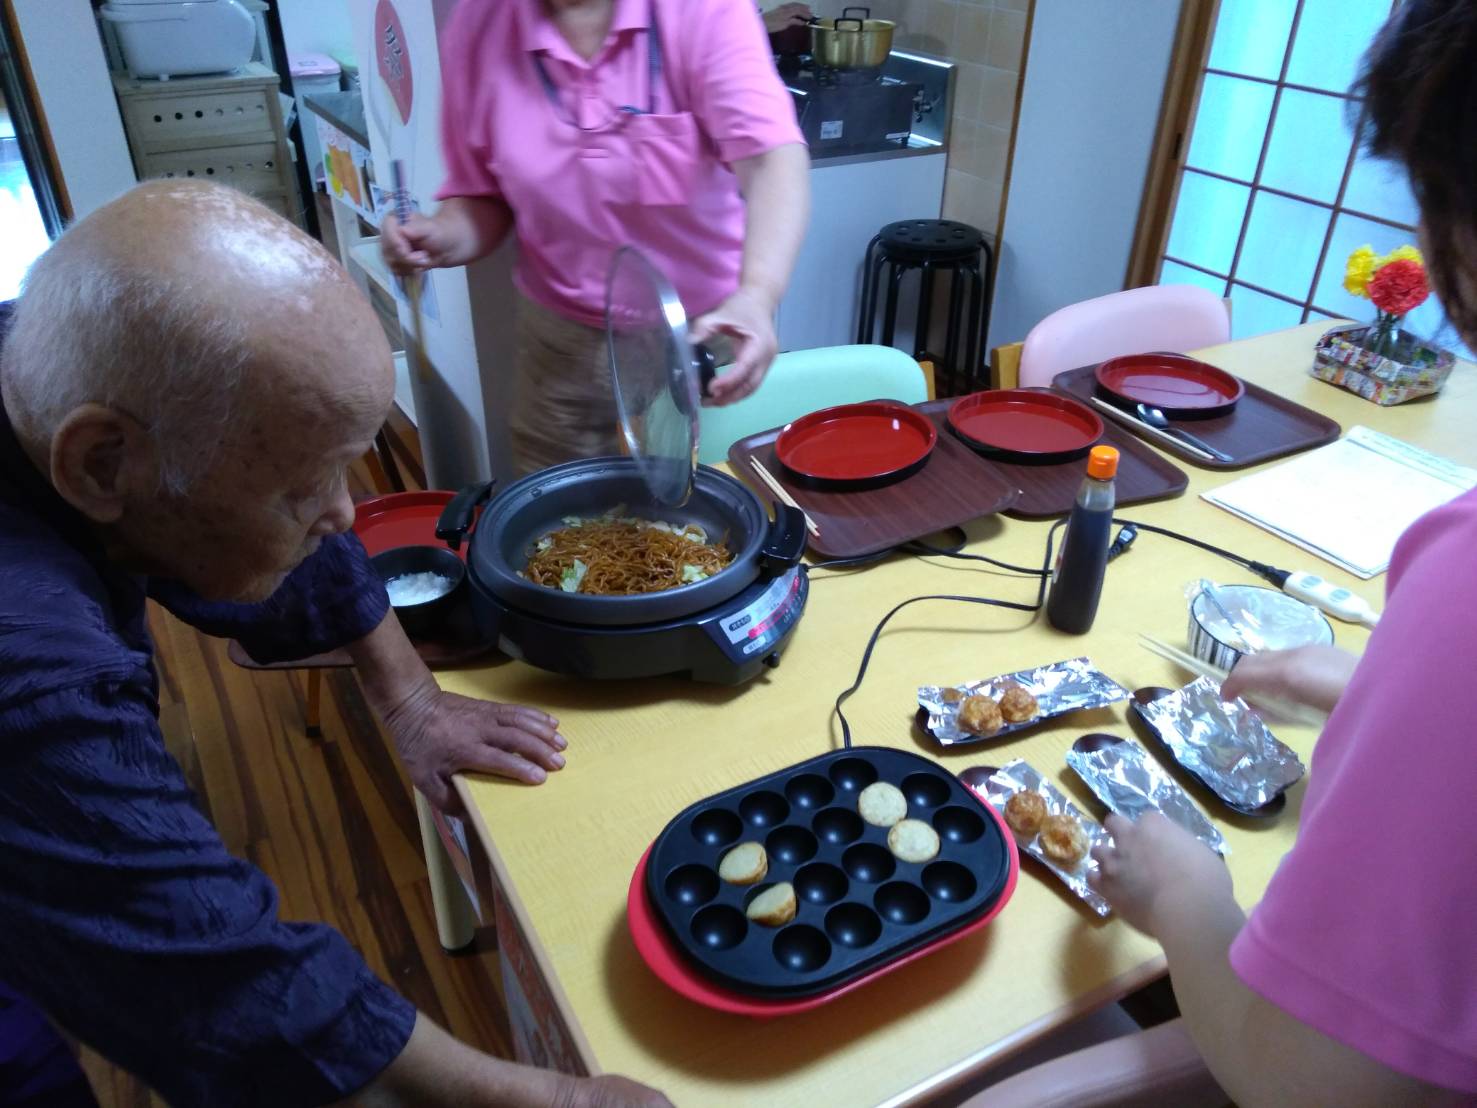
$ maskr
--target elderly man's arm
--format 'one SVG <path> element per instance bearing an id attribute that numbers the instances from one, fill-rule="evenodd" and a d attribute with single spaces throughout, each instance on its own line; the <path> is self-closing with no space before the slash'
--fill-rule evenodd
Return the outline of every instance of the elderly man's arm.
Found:
<path id="1" fill-rule="evenodd" d="M 269 598 L 257 603 L 207 601 L 177 581 L 154 577 L 148 580 L 148 595 L 187 623 L 215 637 L 236 639 L 253 659 L 263 664 L 290 661 L 345 647 L 377 628 L 391 609 L 383 583 L 358 538 L 351 533 L 326 536 L 315 552 L 296 566 Z"/>
<path id="2" fill-rule="evenodd" d="M 672 1108 L 663 1094 L 617 1075 L 578 1079 L 498 1060 L 457 1041 L 422 1014 L 406 1047 L 385 1073 L 339 1108 L 420 1108 L 429 1104 L 447 1104 L 462 1108 L 505 1108 L 525 1105 L 552 1108 Z"/>
<path id="3" fill-rule="evenodd" d="M 235 639 L 259 662 L 287 661 L 345 647 L 356 661 L 367 696 L 393 738 L 414 784 L 437 806 L 454 810 L 460 805 L 450 782 L 453 774 L 463 771 L 488 772 L 535 785 L 564 765 L 565 742 L 553 717 L 534 709 L 470 699 L 442 691 L 406 637 L 390 605 L 380 578 L 354 534 L 328 536 L 313 555 L 299 565 L 268 600 L 255 604 L 205 601 L 174 581 L 150 580 L 149 594 L 184 621 L 212 635 Z"/>
<path id="4" fill-rule="evenodd" d="M 374 975 L 343 937 L 325 926 L 279 920 L 276 891 L 261 871 L 229 854 L 163 745 L 144 676 L 118 668 L 90 688 L 70 688 L 4 708 L 0 729 L 0 976 L 80 1039 L 156 1088 L 172 1105 L 216 1108 L 313 1106 L 351 1098 L 366 1105 L 462 1108 L 478 1105 L 663 1105 L 660 1095 L 629 1083 L 581 1081 L 495 1059 L 455 1041 Z"/>
<path id="5" fill-rule="evenodd" d="M 367 696 L 391 734 L 413 781 L 435 806 L 454 811 L 461 806 L 451 780 L 457 772 L 474 771 L 499 775 L 533 785 L 545 781 L 546 772 L 563 768 L 566 742 L 557 729 L 557 720 L 538 709 L 472 699 L 442 690 L 390 610 L 375 629 L 349 646 Z"/>
<path id="6" fill-rule="evenodd" d="M 276 891 L 262 873 L 229 854 L 164 747 L 142 679 L 120 672 L 92 687 L 65 689 L 7 709 L 0 721 L 0 950 L 0 978 L 27 995 L 74 1035 L 153 1085 L 173 1105 L 305 1105 L 335 1100 L 367 1084 L 403 1051 L 415 1020 L 415 1008 L 375 977 L 342 937 L 326 928 L 278 920 Z"/>

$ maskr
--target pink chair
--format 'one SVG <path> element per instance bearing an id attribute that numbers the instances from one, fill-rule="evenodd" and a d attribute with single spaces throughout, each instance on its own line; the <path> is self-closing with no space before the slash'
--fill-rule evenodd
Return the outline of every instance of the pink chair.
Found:
<path id="1" fill-rule="evenodd" d="M 1124 354 L 1158 351 L 1181 352 L 1228 341 L 1230 328 L 1228 311 L 1224 302 L 1212 292 L 1192 285 L 1160 285 L 1132 289 L 1073 304 L 1052 313 L 1033 327 L 1023 343 L 1018 380 L 1021 386 L 1049 386 L 1058 373 Z"/>

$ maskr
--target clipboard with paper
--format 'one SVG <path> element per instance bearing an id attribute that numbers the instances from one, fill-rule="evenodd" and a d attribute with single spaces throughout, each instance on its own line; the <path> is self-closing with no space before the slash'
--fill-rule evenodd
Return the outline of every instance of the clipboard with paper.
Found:
<path id="1" fill-rule="evenodd" d="M 1337 442 L 1201 494 L 1203 498 L 1366 580 L 1387 570 L 1395 544 L 1403 532 L 1422 515 L 1477 486 L 1477 471 L 1454 463 L 1392 437 L 1360 425 Z"/>

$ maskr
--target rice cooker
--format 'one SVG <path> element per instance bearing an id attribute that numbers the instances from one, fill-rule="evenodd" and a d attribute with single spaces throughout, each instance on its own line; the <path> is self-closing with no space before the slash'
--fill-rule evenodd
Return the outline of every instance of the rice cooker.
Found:
<path id="1" fill-rule="evenodd" d="M 581 459 L 536 472 L 495 493 L 490 483 L 463 490 L 447 505 L 436 534 L 455 549 L 466 540 L 469 594 L 478 628 L 505 653 L 547 670 L 590 679 L 684 676 L 703 682 L 738 685 L 777 665 L 801 617 L 808 594 L 804 514 L 787 504 L 766 505 L 750 488 L 720 470 L 696 464 L 700 394 L 712 375 L 711 356 L 688 341 L 686 315 L 673 288 L 642 254 L 627 246 L 615 255 L 607 283 L 607 340 L 621 429 L 630 456 Z M 574 517 L 596 517 L 617 508 L 634 517 L 700 525 L 712 541 L 725 540 L 733 561 L 708 579 L 641 595 L 594 595 L 551 588 L 526 579 L 521 572 L 539 539 Z"/>
<path id="2" fill-rule="evenodd" d="M 102 18 L 115 27 L 126 66 L 133 76 L 167 79 L 173 76 L 226 72 L 240 68 L 251 60 L 256 41 L 256 24 L 250 13 L 236 0 L 110 0 L 100 8 Z"/>

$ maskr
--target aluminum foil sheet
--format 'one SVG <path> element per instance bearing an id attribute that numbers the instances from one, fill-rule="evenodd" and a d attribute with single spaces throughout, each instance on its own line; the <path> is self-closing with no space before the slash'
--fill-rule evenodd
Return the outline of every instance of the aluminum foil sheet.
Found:
<path id="1" fill-rule="evenodd" d="M 1073 747 L 1067 752 L 1066 761 L 1108 809 L 1133 821 L 1146 812 L 1157 811 L 1182 827 L 1211 849 L 1225 857 L 1231 850 L 1221 834 L 1184 791 L 1139 743 L 1122 740 L 1086 753 Z"/>
<path id="2" fill-rule="evenodd" d="M 1189 601 L 1189 639 L 1193 653 L 1205 661 L 1229 669 L 1244 655 L 1265 651 L 1289 649 L 1308 644 L 1327 644 L 1333 641 L 1333 631 L 1330 623 L 1318 609 L 1277 590 L 1258 586 L 1236 585 L 1219 586 L 1207 580 L 1197 580 L 1185 590 Z"/>
<path id="3" fill-rule="evenodd" d="M 918 689 L 918 704 L 928 712 L 928 730 L 943 745 L 948 746 L 997 740 L 1056 716 L 1073 711 L 1098 708 L 1131 697 L 1129 692 L 1091 664 L 1088 658 L 1080 657 L 956 686 L 925 686 Z M 994 734 L 978 735 L 958 727 L 958 716 L 962 700 L 972 695 L 985 695 L 997 700 L 1013 684 L 1023 687 L 1038 699 L 1038 714 L 1031 719 L 1018 723 L 1007 722 Z"/>
<path id="4" fill-rule="evenodd" d="M 1260 717 L 1242 701 L 1222 702 L 1219 684 L 1203 676 L 1173 694 L 1141 706 L 1140 710 L 1184 767 L 1197 775 L 1205 784 L 1230 804 L 1244 808 L 1257 808 L 1267 803 L 1303 776 L 1305 769 L 1295 751 L 1274 737 Z"/>
<path id="5" fill-rule="evenodd" d="M 1108 901 L 1090 887 L 1087 878 L 1099 868 L 1091 852 L 1100 845 L 1112 842 L 1111 837 L 1103 826 L 1083 813 L 1049 780 L 1043 777 L 1024 760 L 1017 759 L 994 772 L 980 791 L 985 800 L 1004 818 L 1006 803 L 1015 792 L 1025 790 L 1039 793 L 1045 801 L 1048 813 L 1070 815 L 1078 820 L 1089 838 L 1089 850 L 1077 867 L 1068 869 L 1051 860 L 1039 847 L 1036 836 L 1024 836 L 1011 830 L 1019 848 L 1041 862 L 1098 915 L 1105 917 L 1112 913 Z"/>

